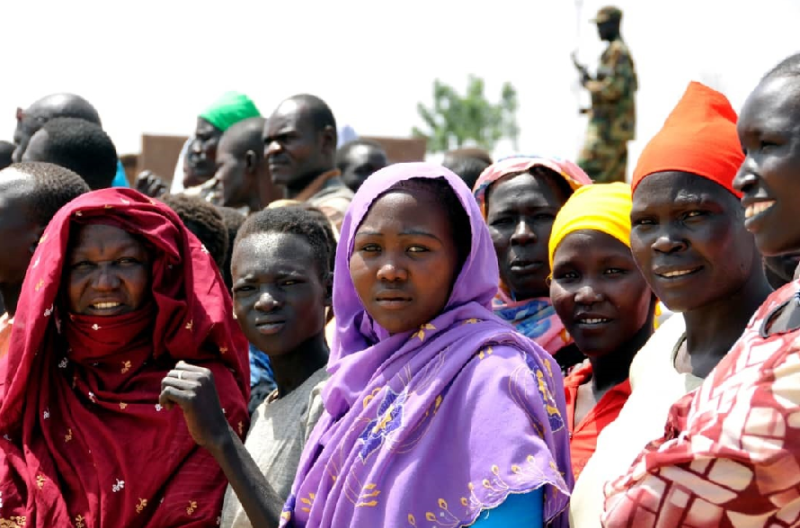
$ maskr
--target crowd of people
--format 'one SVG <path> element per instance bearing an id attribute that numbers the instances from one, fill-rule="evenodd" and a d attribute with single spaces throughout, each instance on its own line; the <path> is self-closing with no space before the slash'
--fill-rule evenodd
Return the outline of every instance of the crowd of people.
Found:
<path id="1" fill-rule="evenodd" d="M 800 54 L 789 57 L 762 77 L 738 115 L 723 94 L 694 81 L 637 160 L 631 183 L 594 181 L 578 164 L 557 157 L 518 155 L 496 161 L 479 148 L 448 151 L 442 163 L 393 163 L 378 142 L 355 138 L 342 143 L 333 112 L 321 98 L 306 93 L 287 98 L 265 117 L 247 95 L 229 91 L 198 115 L 196 128 L 182 150 L 174 175 L 140 174 L 130 181 L 94 106 L 77 94 L 50 94 L 18 113 L 14 141 L 0 144 L 0 289 L 4 313 L 0 321 L 0 526 L 5 527 L 440 527 L 789 527 L 800 521 L 800 285 L 794 275 L 800 252 L 800 104 Z"/>

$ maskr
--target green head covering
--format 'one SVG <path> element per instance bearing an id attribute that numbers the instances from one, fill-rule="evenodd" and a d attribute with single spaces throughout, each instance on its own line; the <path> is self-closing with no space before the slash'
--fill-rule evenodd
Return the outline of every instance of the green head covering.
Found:
<path id="1" fill-rule="evenodd" d="M 218 129 L 224 132 L 233 125 L 245 119 L 262 116 L 259 111 L 251 99 L 247 96 L 238 92 L 227 92 L 198 116 L 206 120 Z"/>

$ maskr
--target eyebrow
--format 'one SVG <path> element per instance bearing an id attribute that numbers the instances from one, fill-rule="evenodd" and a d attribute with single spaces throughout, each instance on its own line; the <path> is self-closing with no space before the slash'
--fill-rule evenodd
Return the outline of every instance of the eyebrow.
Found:
<path id="1" fill-rule="evenodd" d="M 117 246 L 108 247 L 108 251 L 117 252 L 124 252 L 130 250 L 141 252 L 147 255 L 147 250 L 142 244 L 135 241 L 131 241 L 123 243 Z M 88 250 L 77 247 L 72 253 L 73 257 L 76 255 L 81 255 L 85 254 Z M 97 249 L 96 247 L 91 249 Z"/>
<path id="2" fill-rule="evenodd" d="M 428 232 L 416 229 L 410 229 L 399 232 L 399 236 L 421 236 L 434 239 L 441 242 L 439 238 L 433 234 Z M 356 233 L 356 237 L 363 236 L 367 236 L 382 237 L 385 235 L 383 233 L 375 231 L 361 231 Z"/>

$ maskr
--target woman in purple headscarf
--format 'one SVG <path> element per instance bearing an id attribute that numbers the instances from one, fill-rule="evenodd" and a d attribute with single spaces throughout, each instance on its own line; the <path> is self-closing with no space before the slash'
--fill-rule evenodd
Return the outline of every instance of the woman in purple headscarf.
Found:
<path id="1" fill-rule="evenodd" d="M 469 189 L 457 176 L 440 166 L 419 163 L 393 165 L 372 175 L 357 192 L 344 221 L 335 270 L 334 296 L 337 330 L 329 361 L 330 380 L 323 392 L 325 411 L 305 447 L 291 495 L 282 515 L 282 527 L 425 527 L 567 525 L 565 510 L 572 485 L 561 373 L 552 357 L 493 314 L 490 305 L 498 287 L 498 267 L 490 235 Z"/>

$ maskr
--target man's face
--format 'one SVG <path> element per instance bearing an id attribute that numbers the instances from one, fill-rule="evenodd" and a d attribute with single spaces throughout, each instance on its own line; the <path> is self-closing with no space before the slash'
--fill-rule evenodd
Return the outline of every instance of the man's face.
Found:
<path id="1" fill-rule="evenodd" d="M 187 163 L 183 185 L 187 188 L 201 184 L 213 177 L 216 170 L 216 160 L 217 148 L 222 132 L 203 118 L 198 118 L 196 130 L 187 153 Z"/>
<path id="2" fill-rule="evenodd" d="M 597 24 L 598 35 L 601 40 L 607 41 L 613 39 L 619 32 L 619 22 L 614 20 L 609 20 Z"/>
<path id="3" fill-rule="evenodd" d="M 292 188 L 305 181 L 310 174 L 319 173 L 331 168 L 325 166 L 325 149 L 329 148 L 323 131 L 316 131 L 307 110 L 299 102 L 288 100 L 280 105 L 267 122 L 264 135 L 265 147 L 264 156 L 275 183 Z"/>

